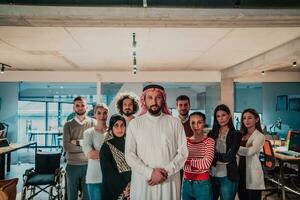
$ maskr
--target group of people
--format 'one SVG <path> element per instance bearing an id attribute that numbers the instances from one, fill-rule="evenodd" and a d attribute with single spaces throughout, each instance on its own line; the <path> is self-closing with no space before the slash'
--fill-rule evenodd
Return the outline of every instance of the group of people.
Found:
<path id="1" fill-rule="evenodd" d="M 189 115 L 191 105 L 189 97 L 181 94 L 176 100 L 176 106 L 179 116 L 174 118 L 167 107 L 166 94 L 163 86 L 152 84 L 144 87 L 139 100 L 134 93 L 122 93 L 117 97 L 116 106 L 118 113 L 111 116 L 107 126 L 108 110 L 106 104 L 97 104 L 94 109 L 94 119 L 87 117 L 86 112 L 87 105 L 85 99 L 81 97 L 74 98 L 73 107 L 75 114 L 75 118 L 66 122 L 64 126 L 63 143 L 67 161 L 66 169 L 67 179 L 67 196 L 69 200 L 77 200 L 79 192 L 84 200 L 117 200 L 128 199 L 137 200 L 141 199 L 150 200 L 191 200 L 195 199 L 208 200 L 234 200 L 237 193 L 240 200 L 255 200 L 261 199 L 261 192 L 264 188 L 264 177 L 259 158 L 259 154 L 263 146 L 265 139 L 260 126 L 260 119 L 258 113 L 253 109 L 246 109 L 242 114 L 242 121 L 240 131 L 236 130 L 233 124 L 232 115 L 229 108 L 223 104 L 217 106 L 214 111 L 214 120 L 212 130 L 206 135 L 204 131 L 206 116 L 200 112 L 194 112 Z M 139 116 L 134 116 L 140 108 Z"/>

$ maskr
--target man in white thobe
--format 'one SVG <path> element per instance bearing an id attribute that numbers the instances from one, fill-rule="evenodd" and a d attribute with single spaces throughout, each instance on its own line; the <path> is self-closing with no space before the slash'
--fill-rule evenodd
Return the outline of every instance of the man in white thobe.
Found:
<path id="1" fill-rule="evenodd" d="M 171 116 L 166 104 L 166 95 L 163 87 L 159 85 L 148 85 L 143 89 L 143 93 L 140 100 L 142 110 L 141 115 L 130 122 L 126 135 L 125 156 L 126 161 L 132 169 L 132 177 L 130 189 L 130 196 L 131 200 L 180 200 L 180 178 L 179 171 L 183 166 L 188 155 L 186 140 L 184 129 L 179 119 Z"/>

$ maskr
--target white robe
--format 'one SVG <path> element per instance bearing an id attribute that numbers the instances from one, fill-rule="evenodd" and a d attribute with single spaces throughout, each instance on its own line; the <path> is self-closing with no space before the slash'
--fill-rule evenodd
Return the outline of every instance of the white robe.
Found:
<path id="1" fill-rule="evenodd" d="M 188 155 L 186 140 L 184 129 L 180 120 L 169 115 L 161 114 L 160 116 L 156 117 L 147 113 L 137 118 L 130 121 L 126 135 L 125 158 L 127 162 L 132 169 L 132 176 L 130 194 L 131 200 L 180 200 L 180 177 L 179 170 L 183 167 Z M 153 186 L 149 186 L 147 181 L 150 180 L 153 168 L 164 168 L 168 173 L 168 177 L 166 181 L 161 184 Z"/>

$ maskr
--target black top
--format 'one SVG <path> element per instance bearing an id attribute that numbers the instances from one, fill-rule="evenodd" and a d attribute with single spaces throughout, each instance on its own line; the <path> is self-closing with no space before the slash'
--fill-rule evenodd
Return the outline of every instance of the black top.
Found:
<path id="1" fill-rule="evenodd" d="M 240 178 L 239 187 L 242 186 L 242 188 L 246 188 L 246 157 L 244 156 L 240 156 L 239 164 L 238 169 L 239 167 Z M 240 146 L 245 147 L 246 147 L 246 144 L 248 140 L 242 140 Z"/>
<path id="2" fill-rule="evenodd" d="M 111 148 L 115 148 L 124 154 L 125 148 L 125 137 L 113 137 L 113 138 L 106 141 L 102 146 L 100 152 L 100 158 L 101 168 L 103 176 L 102 189 L 102 200 L 117 200 L 118 198 L 122 193 L 130 181 L 131 179 L 131 171 L 127 171 L 119 172 L 119 169 L 116 161 L 112 151 L 111 152 Z"/>
<path id="3" fill-rule="evenodd" d="M 213 166 L 216 166 L 217 161 L 229 163 L 226 165 L 227 171 L 227 176 L 229 180 L 234 181 L 239 181 L 239 173 L 236 159 L 236 155 L 239 149 L 242 136 L 240 132 L 233 129 L 229 129 L 226 139 L 226 153 L 220 153 L 216 151 L 215 150 L 215 154 L 213 162 Z M 218 137 L 219 133 L 214 133 L 211 131 L 207 134 L 209 135 L 207 136 L 212 138 L 216 141 Z"/>
<path id="4" fill-rule="evenodd" d="M 162 86 L 155 84 L 152 84 L 148 85 L 143 88 L 143 92 L 148 89 L 153 88 L 159 89 L 163 91 L 164 91 L 164 88 Z"/>

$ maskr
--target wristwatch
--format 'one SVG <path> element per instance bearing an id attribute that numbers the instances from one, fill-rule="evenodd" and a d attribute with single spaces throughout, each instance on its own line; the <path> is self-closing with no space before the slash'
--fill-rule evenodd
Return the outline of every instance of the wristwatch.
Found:
<path id="1" fill-rule="evenodd" d="M 76 146 L 80 146 L 80 141 L 78 140 L 76 140 Z"/>

